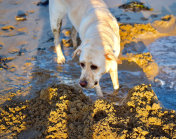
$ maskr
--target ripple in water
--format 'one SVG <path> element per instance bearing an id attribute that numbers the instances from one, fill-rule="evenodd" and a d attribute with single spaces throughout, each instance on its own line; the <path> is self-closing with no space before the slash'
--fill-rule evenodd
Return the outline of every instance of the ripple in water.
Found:
<path id="1" fill-rule="evenodd" d="M 161 38 L 157 40 L 150 45 L 149 44 L 148 48 L 156 62 L 159 66 L 159 75 L 155 78 L 154 83 L 154 89 L 159 99 L 163 105 L 167 108 L 172 109 L 176 109 L 176 36 L 169 36 L 171 37 L 167 37 Z"/>

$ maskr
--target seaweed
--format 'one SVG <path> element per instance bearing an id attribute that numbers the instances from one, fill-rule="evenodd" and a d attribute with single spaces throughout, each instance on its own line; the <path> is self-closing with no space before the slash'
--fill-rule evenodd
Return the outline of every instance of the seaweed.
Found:
<path id="1" fill-rule="evenodd" d="M 119 7 L 119 8 L 124 9 L 128 11 L 139 12 L 143 10 L 147 11 L 151 11 L 152 9 L 144 5 L 144 3 L 136 1 L 131 1 L 133 2 L 129 2 L 120 6 Z"/>

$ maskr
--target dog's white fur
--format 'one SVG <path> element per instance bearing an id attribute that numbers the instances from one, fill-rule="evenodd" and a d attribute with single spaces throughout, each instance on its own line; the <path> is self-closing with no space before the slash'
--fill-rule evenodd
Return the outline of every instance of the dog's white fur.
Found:
<path id="1" fill-rule="evenodd" d="M 50 0 L 49 3 L 50 20 L 51 28 L 53 32 L 57 55 L 57 62 L 61 64 L 65 62 L 65 59 L 61 49 L 61 46 L 59 40 L 59 36 L 62 18 L 67 14 L 70 20 L 75 28 L 78 32 L 82 42 L 80 46 L 74 51 L 73 57 L 76 55 L 80 55 L 79 60 L 82 66 L 82 71 L 80 81 L 87 81 L 87 85 L 86 88 L 93 88 L 95 87 L 97 95 L 101 97 L 103 96 L 101 89 L 99 85 L 99 80 L 103 74 L 109 72 L 111 77 L 114 90 L 119 88 L 117 68 L 118 66 L 118 58 L 120 51 L 120 44 L 119 27 L 116 20 L 112 15 L 108 9 L 105 3 L 101 0 Z M 97 67 L 97 69 L 92 69 L 91 66 Z"/>

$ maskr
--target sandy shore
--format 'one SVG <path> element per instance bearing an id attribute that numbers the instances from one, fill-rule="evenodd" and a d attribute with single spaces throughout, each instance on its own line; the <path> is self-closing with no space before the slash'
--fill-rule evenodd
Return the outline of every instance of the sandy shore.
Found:
<path id="1" fill-rule="evenodd" d="M 109 95 L 107 95 L 102 99 L 93 100 L 86 96 L 81 90 L 74 86 L 70 86 L 63 84 L 58 84 L 36 91 L 37 85 L 32 87 L 36 97 L 25 101 L 17 99 L 18 97 L 24 95 L 26 87 L 25 86 L 21 89 L 14 92 L 7 91 L 8 97 L 1 96 L 0 115 L 0 138 L 73 138 L 77 139 L 102 138 L 143 138 L 176 138 L 176 111 L 164 109 L 160 104 L 157 97 L 151 87 L 151 85 L 146 85 L 144 84 L 135 86 L 129 90 L 125 98 L 120 99 L 116 93 Z M 158 66 L 149 52 L 143 53 L 139 53 L 143 50 L 143 46 L 147 45 L 154 41 L 155 39 L 166 36 L 172 36 L 176 35 L 176 19 L 174 15 L 165 15 L 161 19 L 145 24 L 123 23 L 119 22 L 121 41 L 121 50 L 125 52 L 125 57 L 124 55 L 120 57 L 124 63 L 134 63 L 142 70 L 149 81 L 153 79 L 158 73 Z M 36 45 L 44 40 L 48 40 L 47 36 L 42 37 L 41 27 L 38 24 L 44 25 L 43 21 L 39 21 L 39 17 L 34 14 L 27 20 L 31 21 L 21 27 L 19 22 L 14 26 L 4 22 L 1 22 L 1 29 L 0 33 L 2 42 L 3 52 L 7 53 L 6 49 L 14 50 L 12 54 L 16 53 L 21 54 L 15 49 L 11 48 L 10 45 L 13 44 L 13 38 L 9 43 L 9 45 L 5 49 L 4 47 L 6 43 L 8 44 L 8 37 L 22 33 L 23 34 L 28 33 L 31 38 L 27 36 L 21 36 L 25 41 L 20 42 L 20 46 L 26 45 L 29 41 L 33 40 L 30 45 L 34 45 L 37 49 Z M 25 69 L 27 69 L 32 65 L 29 61 L 26 65 Z M 5 65 L 1 60 L 0 62 L 2 70 L 4 69 Z M 32 14 L 34 11 L 28 8 L 28 15 Z M 62 32 L 67 36 L 69 33 L 69 29 Z M 47 73 L 46 77 L 39 80 L 44 80 L 50 77 L 49 73 Z M 36 72 L 35 76 L 41 76 L 41 72 Z M 138 54 L 131 53 L 132 50 L 138 51 Z M 71 44 L 66 42 L 64 47 L 67 47 Z M 25 53 L 25 49 L 21 49 L 21 53 Z M 36 26 L 29 27 L 35 22 Z M 43 38 L 38 42 L 37 37 Z M 31 52 L 30 55 L 33 55 L 32 48 L 30 48 Z M 48 20 L 45 26 L 49 27 Z M 10 68 L 11 72 L 13 72 L 14 68 Z M 9 61 L 13 61 L 13 56 L 12 59 L 8 59 Z M 15 5 L 21 3 L 12 3 Z M 32 9 L 36 9 L 34 5 Z M 33 32 L 29 32 L 30 28 Z M 37 17 L 36 22 L 34 19 Z M 22 56 L 21 61 L 24 59 Z M 14 48 L 16 44 L 14 42 Z M 53 48 L 50 49 L 54 51 Z"/>

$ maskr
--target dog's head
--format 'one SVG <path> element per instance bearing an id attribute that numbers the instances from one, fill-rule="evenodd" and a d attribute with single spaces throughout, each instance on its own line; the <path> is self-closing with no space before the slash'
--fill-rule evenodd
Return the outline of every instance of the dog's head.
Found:
<path id="1" fill-rule="evenodd" d="M 75 51 L 73 55 L 74 58 L 76 55 L 80 55 L 79 60 L 80 66 L 82 70 L 81 73 L 79 85 L 80 83 L 81 87 L 83 87 L 88 89 L 89 88 L 93 88 L 100 83 L 99 82 L 99 81 L 101 77 L 104 73 L 106 73 L 109 68 L 108 64 L 109 65 L 110 65 L 109 62 L 113 60 L 114 57 L 109 53 L 107 53 L 105 54 L 103 47 L 91 47 L 87 44 L 86 46 L 79 46 Z"/>
<path id="2" fill-rule="evenodd" d="M 99 82 L 99 81 L 101 77 L 105 72 L 105 59 L 103 50 L 97 48 L 91 47 L 90 48 L 88 44 L 85 46 L 79 46 L 75 51 L 73 55 L 73 58 L 76 55 L 80 55 L 79 60 L 80 66 L 82 70 L 81 73 L 79 85 L 80 83 L 81 87 L 88 88 L 93 88 L 100 83 Z"/>

